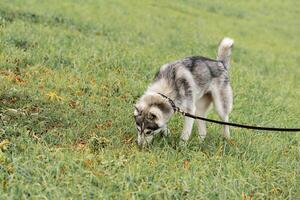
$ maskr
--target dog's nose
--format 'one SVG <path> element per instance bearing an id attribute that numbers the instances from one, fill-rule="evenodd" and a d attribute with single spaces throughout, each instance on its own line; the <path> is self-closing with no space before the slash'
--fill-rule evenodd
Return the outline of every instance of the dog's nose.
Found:
<path id="1" fill-rule="evenodd" d="M 139 146 L 143 146 L 141 141 L 140 143 L 137 139 L 136 141 L 136 145 Z"/>
<path id="2" fill-rule="evenodd" d="M 136 140 L 136 144 L 139 150 L 142 150 L 143 148 L 143 144 L 138 142 L 138 140 Z"/>

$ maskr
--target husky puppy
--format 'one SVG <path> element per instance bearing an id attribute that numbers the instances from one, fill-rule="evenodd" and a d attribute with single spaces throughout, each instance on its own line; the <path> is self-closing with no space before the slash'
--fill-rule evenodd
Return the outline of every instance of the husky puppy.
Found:
<path id="1" fill-rule="evenodd" d="M 142 146 L 151 143 L 153 136 L 160 132 L 164 135 L 168 134 L 167 124 L 174 112 L 170 102 L 160 95 L 160 93 L 168 97 L 174 101 L 176 105 L 184 111 L 197 116 L 206 117 L 209 106 L 213 103 L 216 111 L 223 122 L 228 122 L 230 113 L 232 109 L 233 95 L 229 80 L 230 56 L 234 41 L 230 38 L 224 38 L 220 43 L 217 50 L 217 56 L 216 60 L 200 56 L 195 56 L 189 57 L 163 65 L 157 73 L 153 81 L 148 88 L 135 105 L 134 116 L 138 132 L 137 137 L 137 145 Z M 181 139 L 187 141 L 191 135 L 194 119 L 185 117 L 183 130 L 181 134 Z M 206 126 L 204 121 L 196 120 L 198 127 L 199 137 L 202 141 L 206 136 Z M 225 125 L 222 131 L 222 135 L 226 138 L 230 138 L 229 127 Z"/>

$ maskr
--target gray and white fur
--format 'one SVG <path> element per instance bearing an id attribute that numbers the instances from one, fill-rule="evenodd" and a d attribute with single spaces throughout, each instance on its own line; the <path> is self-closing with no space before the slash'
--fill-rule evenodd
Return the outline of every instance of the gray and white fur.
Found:
<path id="1" fill-rule="evenodd" d="M 213 103 L 216 111 L 223 122 L 228 122 L 230 113 L 232 109 L 233 95 L 229 80 L 230 57 L 234 41 L 230 38 L 224 38 L 220 43 L 217 52 L 217 56 L 216 60 L 200 56 L 195 56 L 189 57 L 163 65 L 157 73 L 153 81 L 148 88 L 135 105 L 134 115 L 137 129 L 138 130 L 137 141 L 138 145 L 143 146 L 152 142 L 154 134 L 161 133 L 164 135 L 168 134 L 167 124 L 174 112 L 169 102 L 157 93 L 164 94 L 173 100 L 177 106 L 184 111 L 197 116 L 206 117 L 209 106 Z M 187 141 L 191 135 L 194 119 L 185 117 L 184 122 L 184 126 L 181 135 L 182 140 Z M 202 140 L 206 137 L 206 126 L 204 121 L 196 120 L 198 127 L 199 138 Z M 229 127 L 225 125 L 222 130 L 222 134 L 226 139 L 230 138 Z"/>

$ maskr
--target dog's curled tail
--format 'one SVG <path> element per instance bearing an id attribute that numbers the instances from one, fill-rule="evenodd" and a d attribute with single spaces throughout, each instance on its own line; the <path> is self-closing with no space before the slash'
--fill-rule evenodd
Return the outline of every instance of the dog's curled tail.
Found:
<path id="1" fill-rule="evenodd" d="M 217 54 L 217 60 L 222 61 L 226 68 L 229 69 L 230 65 L 230 62 L 231 50 L 233 46 L 234 42 L 234 40 L 230 38 L 226 37 L 219 43 Z"/>

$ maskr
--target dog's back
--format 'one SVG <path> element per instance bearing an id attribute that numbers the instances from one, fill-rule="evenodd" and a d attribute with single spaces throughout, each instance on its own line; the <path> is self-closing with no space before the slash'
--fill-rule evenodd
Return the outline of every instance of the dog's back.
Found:
<path id="1" fill-rule="evenodd" d="M 200 97 L 210 91 L 212 83 L 217 82 L 221 85 L 225 85 L 228 84 L 229 80 L 228 70 L 230 65 L 230 60 L 231 48 L 233 44 L 233 40 L 226 38 L 223 39 L 218 48 L 217 60 L 204 57 L 200 56 L 195 56 L 187 57 L 181 60 L 175 61 L 168 64 L 162 66 L 157 74 L 156 74 L 153 82 L 149 89 L 152 90 L 152 89 L 157 90 L 156 85 L 160 85 L 159 90 L 155 92 L 166 93 L 176 101 L 182 102 L 192 98 L 196 96 Z M 164 87 L 160 87 L 163 83 Z"/>

